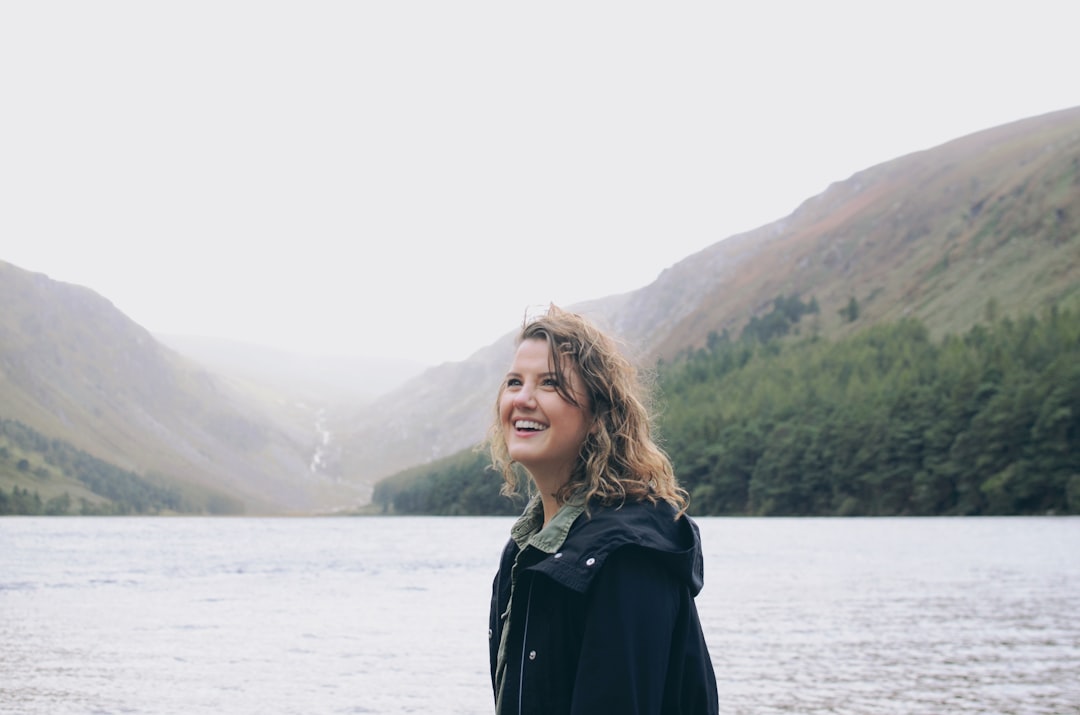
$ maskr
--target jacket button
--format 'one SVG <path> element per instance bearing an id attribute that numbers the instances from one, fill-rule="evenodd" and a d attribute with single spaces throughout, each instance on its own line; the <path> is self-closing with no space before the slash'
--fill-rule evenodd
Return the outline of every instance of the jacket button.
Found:
<path id="1" fill-rule="evenodd" d="M 493 636 L 493 630 L 489 628 L 488 631 L 488 635 L 489 641 Z"/>
<path id="2" fill-rule="evenodd" d="M 535 650 L 531 650 L 528 656 L 530 661 L 531 660 L 535 660 L 536 656 L 536 652 Z"/>
<path id="3" fill-rule="evenodd" d="M 554 554 L 554 558 L 557 559 L 558 559 L 562 558 L 563 554 L 562 552 L 558 552 Z"/>
<path id="4" fill-rule="evenodd" d="M 591 566 L 595 564 L 596 559 L 591 557 L 585 561 L 586 565 L 587 566 Z"/>

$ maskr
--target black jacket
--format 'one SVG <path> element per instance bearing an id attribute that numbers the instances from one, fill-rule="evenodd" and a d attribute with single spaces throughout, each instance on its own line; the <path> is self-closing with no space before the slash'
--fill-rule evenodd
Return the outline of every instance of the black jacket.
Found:
<path id="1" fill-rule="evenodd" d="M 517 584 L 511 589 L 511 572 L 519 548 L 512 538 L 505 547 L 493 586 L 489 631 L 492 683 L 497 692 L 496 663 L 506 608 L 513 593 L 506 652 L 507 665 L 501 713 L 559 715 L 716 713 L 718 709 L 715 677 L 693 599 L 703 586 L 703 562 L 697 525 L 686 516 L 677 520 L 670 504 L 642 502 L 614 508 L 595 505 L 575 519 L 560 550 L 552 555 L 528 545 L 522 554 Z"/>

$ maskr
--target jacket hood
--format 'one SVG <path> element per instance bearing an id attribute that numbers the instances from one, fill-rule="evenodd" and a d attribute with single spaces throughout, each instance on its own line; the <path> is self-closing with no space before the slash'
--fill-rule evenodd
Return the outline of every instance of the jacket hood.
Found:
<path id="1" fill-rule="evenodd" d="M 654 504 L 646 501 L 615 506 L 591 505 L 572 525 L 560 550 L 529 567 L 550 577 L 575 591 L 584 592 L 609 555 L 621 548 L 631 547 L 644 549 L 660 560 L 675 577 L 687 584 L 692 595 L 696 596 L 703 588 L 703 559 L 698 525 L 686 514 L 676 519 L 676 510 L 664 501 Z"/>

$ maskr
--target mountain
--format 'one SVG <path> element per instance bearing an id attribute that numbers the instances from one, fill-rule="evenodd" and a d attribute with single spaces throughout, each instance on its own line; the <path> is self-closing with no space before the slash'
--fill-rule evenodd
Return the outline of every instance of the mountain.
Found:
<path id="1" fill-rule="evenodd" d="M 512 356 L 514 330 L 462 361 L 431 367 L 405 380 L 416 365 L 383 377 L 397 388 L 376 396 L 378 388 L 358 380 L 343 390 L 341 380 L 352 381 L 357 365 L 289 364 L 291 358 L 238 346 L 207 345 L 176 337 L 156 338 L 90 289 L 67 284 L 0 262 L 0 418 L 29 444 L 38 435 L 70 445 L 73 461 L 82 451 L 123 471 L 128 484 L 141 475 L 159 484 L 187 484 L 242 504 L 249 513 L 311 512 L 364 503 L 377 480 L 409 467 L 453 454 L 484 440 L 498 384 Z M 735 333 L 770 310 L 780 295 L 812 300 L 820 309 L 803 329 L 836 338 L 906 316 L 918 317 L 934 334 L 963 331 L 987 314 L 1030 314 L 1049 306 L 1080 305 L 1080 107 L 997 127 L 870 168 L 832 186 L 780 220 L 718 242 L 664 270 L 654 282 L 638 290 L 566 307 L 583 312 L 622 338 L 642 365 L 678 360 L 723 332 Z M 0 463 L 0 479 L 32 480 L 36 469 L 19 448 Z M 16 481 L 22 499 L 32 481 Z"/>
<path id="2" fill-rule="evenodd" d="M 304 426 L 294 417 L 275 413 L 248 393 L 168 348 L 91 289 L 63 283 L 0 261 L 0 417 L 16 420 L 32 429 L 127 471 L 178 484 L 193 483 L 240 501 L 250 513 L 305 511 L 355 500 L 355 490 L 309 468 L 317 440 L 313 414 Z"/>
<path id="3" fill-rule="evenodd" d="M 642 364 L 671 359 L 705 344 L 712 333 L 737 332 L 751 319 L 768 311 L 780 294 L 817 300 L 821 312 L 812 329 L 826 336 L 838 337 L 874 324 L 907 316 L 920 318 L 935 335 L 967 329 L 988 311 L 1030 313 L 1051 305 L 1074 305 L 1080 302 L 1080 108 L 1072 108 L 990 129 L 864 170 L 808 200 L 788 216 L 749 232 L 724 239 L 668 268 L 653 283 L 637 291 L 567 307 L 592 317 L 626 341 Z M 401 469 L 451 454 L 481 441 L 489 424 L 497 385 L 512 355 L 513 331 L 465 360 L 432 368 L 333 425 L 340 438 L 342 472 L 351 478 L 370 483 Z"/>

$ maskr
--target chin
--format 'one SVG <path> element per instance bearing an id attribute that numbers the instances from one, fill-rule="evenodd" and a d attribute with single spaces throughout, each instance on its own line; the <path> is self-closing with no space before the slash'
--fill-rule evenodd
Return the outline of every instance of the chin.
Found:
<path id="1" fill-rule="evenodd" d="M 530 458 L 530 452 L 526 450 L 511 448 L 507 450 L 511 460 L 518 463 L 527 468 L 530 462 L 533 462 Z"/>

